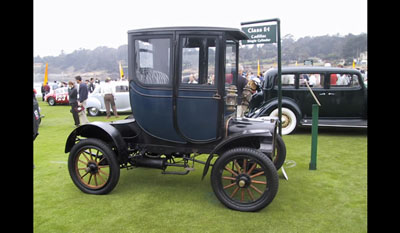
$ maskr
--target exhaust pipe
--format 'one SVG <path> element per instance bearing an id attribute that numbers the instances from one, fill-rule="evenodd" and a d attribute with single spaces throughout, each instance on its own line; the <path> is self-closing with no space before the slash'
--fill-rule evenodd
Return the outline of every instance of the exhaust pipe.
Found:
<path id="1" fill-rule="evenodd" d="M 134 156 L 131 160 L 132 165 L 136 166 L 137 167 L 142 167 L 155 168 L 165 170 L 166 166 L 166 158 L 149 158 L 138 155 L 139 156 Z"/>

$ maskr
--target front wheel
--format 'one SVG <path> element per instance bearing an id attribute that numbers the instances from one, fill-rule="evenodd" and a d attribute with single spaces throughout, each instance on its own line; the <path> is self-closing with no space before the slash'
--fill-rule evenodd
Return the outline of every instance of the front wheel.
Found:
<path id="1" fill-rule="evenodd" d="M 112 149 L 104 142 L 98 139 L 85 139 L 74 145 L 70 152 L 68 163 L 68 167 L 71 178 L 75 185 L 83 192 L 91 194 L 106 194 L 113 190 L 117 184 L 119 179 L 120 173 L 119 165 L 117 161 L 116 156 Z"/>
<path id="2" fill-rule="evenodd" d="M 99 109 L 98 109 L 94 107 L 90 107 L 89 109 L 88 107 L 88 111 L 87 109 L 89 115 L 95 117 L 93 116 L 98 116 L 100 113 Z"/>
<path id="3" fill-rule="evenodd" d="M 296 115 L 291 109 L 284 107 L 282 107 L 282 119 L 281 117 L 282 125 L 282 135 L 287 135 L 291 133 L 296 129 L 297 123 L 297 119 Z M 276 109 L 272 111 L 269 116 L 278 117 L 278 109 Z"/>
<path id="4" fill-rule="evenodd" d="M 213 167 L 211 175 L 211 182 L 213 190 L 216 196 L 223 204 L 229 208 L 236 210 L 248 212 L 261 210 L 271 203 L 275 196 L 278 190 L 278 183 L 279 183 L 277 171 L 271 160 L 263 153 L 255 149 L 242 147 L 244 148 L 235 148 L 227 151 L 218 158 Z"/>

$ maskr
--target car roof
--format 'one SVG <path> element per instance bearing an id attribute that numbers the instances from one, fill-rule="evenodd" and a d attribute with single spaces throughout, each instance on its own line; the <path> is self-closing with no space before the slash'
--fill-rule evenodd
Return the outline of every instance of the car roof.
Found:
<path id="1" fill-rule="evenodd" d="M 236 28 L 218 27 L 195 26 L 194 26 L 181 26 L 177 27 L 167 27 L 147 28 L 131 30 L 128 31 L 128 34 L 139 33 L 145 33 L 162 32 L 183 31 L 202 31 L 207 32 L 211 31 L 218 32 L 224 32 L 230 35 L 234 38 L 238 40 L 244 40 L 249 39 L 247 35 L 242 31 L 241 30 Z"/>
<path id="2" fill-rule="evenodd" d="M 359 70 L 353 69 L 334 67 L 328 67 L 308 66 L 304 66 L 300 67 L 282 67 L 282 73 L 323 73 L 327 72 L 334 73 L 348 73 L 359 74 L 360 72 Z M 267 71 L 266 75 L 275 75 L 277 72 L 277 68 L 272 68 Z"/>

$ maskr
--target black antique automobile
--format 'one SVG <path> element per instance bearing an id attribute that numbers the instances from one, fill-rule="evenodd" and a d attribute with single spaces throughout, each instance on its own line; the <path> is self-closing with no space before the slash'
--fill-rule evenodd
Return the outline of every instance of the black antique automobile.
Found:
<path id="1" fill-rule="evenodd" d="M 327 67 L 307 67 L 282 67 L 282 134 L 289 134 L 295 130 L 297 126 L 311 126 L 312 121 L 311 106 L 316 102 L 307 87 L 305 82 L 307 81 L 321 104 L 319 112 L 319 126 L 328 127 L 340 127 L 367 128 L 367 88 L 364 84 L 361 72 L 354 69 L 350 69 Z M 261 118 L 265 116 L 269 117 L 278 115 L 277 85 L 277 69 L 270 69 L 264 75 L 265 80 L 261 88 L 252 97 L 249 106 L 249 111 L 246 116 L 253 118 Z"/>
<path id="2" fill-rule="evenodd" d="M 278 189 L 278 177 L 277 170 L 283 163 L 286 152 L 285 145 L 276 133 L 277 119 L 273 117 L 262 120 L 235 117 L 236 101 L 236 87 L 238 64 L 238 40 L 247 39 L 246 35 L 239 29 L 206 27 L 176 27 L 174 28 L 158 28 L 134 30 L 128 32 L 129 88 L 133 117 L 109 123 L 95 122 L 83 125 L 72 131 L 66 142 L 65 153 L 69 153 L 68 168 L 72 180 L 81 191 L 91 194 L 106 194 L 113 190 L 118 181 L 121 168 L 143 167 L 161 169 L 163 174 L 185 175 L 194 169 L 195 162 L 204 164 L 203 179 L 212 165 L 211 178 L 212 189 L 219 200 L 229 208 L 242 211 L 257 211 L 267 206 L 274 198 Z M 201 161 L 195 158 L 201 154 L 209 154 L 206 161 Z M 181 167 L 182 170 L 170 170 L 169 167 Z"/>

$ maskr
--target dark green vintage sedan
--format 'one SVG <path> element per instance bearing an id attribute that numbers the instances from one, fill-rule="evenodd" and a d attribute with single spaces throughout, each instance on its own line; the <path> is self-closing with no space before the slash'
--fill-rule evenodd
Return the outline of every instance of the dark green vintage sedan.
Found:
<path id="1" fill-rule="evenodd" d="M 306 85 L 306 80 L 321 104 L 319 111 L 319 126 L 344 127 L 350 127 L 367 128 L 367 89 L 363 81 L 362 75 L 358 70 L 352 69 L 325 67 L 282 67 L 282 134 L 289 134 L 295 130 L 297 126 L 311 126 L 312 110 L 312 105 L 315 101 Z M 278 116 L 277 81 L 277 69 L 270 69 L 264 74 L 265 79 L 260 91 L 254 94 L 251 99 L 247 116 L 253 118 L 259 118 L 267 116 Z"/>

